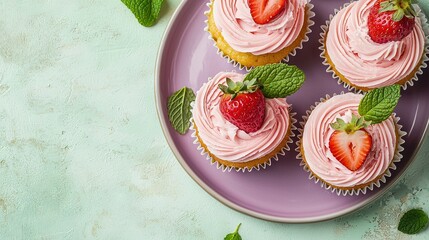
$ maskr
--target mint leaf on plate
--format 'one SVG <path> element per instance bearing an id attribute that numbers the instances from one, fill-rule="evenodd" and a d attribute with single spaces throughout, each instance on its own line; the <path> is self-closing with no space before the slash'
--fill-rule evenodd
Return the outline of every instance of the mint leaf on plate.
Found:
<path id="1" fill-rule="evenodd" d="M 414 234 L 418 233 L 427 228 L 428 224 L 428 216 L 423 210 L 419 209 L 412 209 L 404 214 L 401 218 L 398 226 L 398 230 L 404 233 L 409 234 Z"/>
<path id="2" fill-rule="evenodd" d="M 262 92 L 266 98 L 283 98 L 290 95 L 294 93 L 301 87 L 304 82 L 305 78 L 304 72 L 295 66 L 281 63 L 271 64 L 258 67 L 251 70 L 247 75 L 244 80 L 251 80 L 256 78 L 262 86 Z"/>
<path id="3" fill-rule="evenodd" d="M 154 25 L 159 16 L 163 0 L 121 0 L 131 11 L 135 16 L 139 22 L 141 24 L 146 27 L 150 27 L 150 26 Z"/>
<path id="4" fill-rule="evenodd" d="M 392 85 L 385 87 L 379 88 L 368 92 L 363 98 L 360 103 L 358 109 L 359 114 L 367 121 L 371 121 L 371 124 L 376 124 L 381 122 L 389 118 L 397 104 L 399 100 L 400 96 L 400 85 Z"/>
<path id="5" fill-rule="evenodd" d="M 242 240 L 242 239 L 239 233 L 238 232 L 241 225 L 241 222 L 236 228 L 234 232 L 227 235 L 224 239 L 225 240 Z"/>
<path id="6" fill-rule="evenodd" d="M 190 126 L 190 120 L 192 116 L 191 108 L 191 104 L 195 99 L 195 95 L 191 88 L 184 87 L 171 95 L 168 99 L 167 105 L 168 117 L 173 127 L 178 133 L 182 134 L 186 133 Z"/>

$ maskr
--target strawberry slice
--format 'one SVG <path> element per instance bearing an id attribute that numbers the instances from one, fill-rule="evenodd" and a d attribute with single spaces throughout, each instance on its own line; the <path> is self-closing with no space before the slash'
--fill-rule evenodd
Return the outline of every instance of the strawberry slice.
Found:
<path id="1" fill-rule="evenodd" d="M 288 4 L 286 0 L 248 0 L 248 2 L 253 20 L 258 24 L 267 24 L 285 9 L 286 9 Z"/>
<path id="2" fill-rule="evenodd" d="M 225 119 L 247 133 L 254 132 L 260 129 L 265 118 L 265 98 L 256 81 L 256 79 L 249 81 L 247 80 L 243 82 L 234 82 L 230 79 L 226 78 L 228 87 L 219 83 L 219 87 L 224 94 L 221 98 L 220 105 L 220 110 Z"/>
<path id="3" fill-rule="evenodd" d="M 372 144 L 372 138 L 366 130 L 362 129 L 368 125 L 363 118 L 359 118 L 353 114 L 351 123 L 346 123 L 341 119 L 337 119 L 337 121 L 330 126 L 335 129 L 334 133 L 330 137 L 329 142 L 329 146 L 330 150 L 335 158 L 347 168 L 352 171 L 356 171 L 362 166 L 371 150 Z"/>

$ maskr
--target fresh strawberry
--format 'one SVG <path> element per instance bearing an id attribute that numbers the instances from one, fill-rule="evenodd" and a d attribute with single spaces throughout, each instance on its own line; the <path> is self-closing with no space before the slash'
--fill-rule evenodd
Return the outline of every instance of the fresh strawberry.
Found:
<path id="1" fill-rule="evenodd" d="M 415 18 L 417 15 L 411 3 L 411 0 L 378 0 L 370 10 L 368 18 L 368 33 L 372 40 L 377 43 L 384 43 L 401 40 L 411 33 L 415 25 Z"/>
<path id="2" fill-rule="evenodd" d="M 356 171 L 362 166 L 366 159 L 371 149 L 372 145 L 372 138 L 367 131 L 363 128 L 369 125 L 364 121 L 363 117 L 359 118 L 357 116 L 353 115 L 350 123 L 346 123 L 341 119 L 337 119 L 336 122 L 331 124 L 331 128 L 335 129 L 334 133 L 330 137 L 329 142 L 329 146 L 330 150 L 335 158 L 347 168 L 352 171 Z"/>
<path id="3" fill-rule="evenodd" d="M 221 98 L 220 105 L 220 110 L 225 119 L 247 133 L 254 132 L 261 128 L 265 117 L 265 98 L 256 81 L 256 78 L 250 81 L 238 82 L 234 82 L 228 78 L 226 80 L 228 87 L 219 83 L 219 87 L 224 94 Z"/>
<path id="4" fill-rule="evenodd" d="M 268 23 L 280 13 L 285 9 L 286 9 L 288 4 L 288 0 L 248 0 L 248 2 L 253 20 L 258 24 L 266 24 Z"/>

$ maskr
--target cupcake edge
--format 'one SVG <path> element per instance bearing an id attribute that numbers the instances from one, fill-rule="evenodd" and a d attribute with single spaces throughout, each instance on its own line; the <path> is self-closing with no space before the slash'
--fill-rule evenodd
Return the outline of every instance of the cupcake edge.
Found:
<path id="1" fill-rule="evenodd" d="M 401 145 L 406 142 L 403 138 L 407 133 L 401 130 L 403 126 L 399 124 L 400 118 L 396 116 L 396 113 L 393 113 L 393 116 L 395 124 L 397 137 L 397 142 L 394 156 L 385 172 L 377 177 L 373 180 L 367 183 L 361 184 L 359 188 L 346 188 L 336 187 L 326 182 L 313 173 L 302 155 L 302 140 L 304 127 L 312 111 L 320 104 L 335 96 L 345 94 L 343 91 L 339 94 L 333 94 L 332 97 L 328 94 L 313 105 L 310 106 L 310 110 L 306 110 L 306 115 L 302 115 L 302 121 L 299 122 L 300 126 L 298 130 L 298 139 L 296 143 L 297 147 L 295 150 L 298 153 L 296 158 L 301 161 L 300 165 L 305 171 L 309 173 L 308 179 L 311 180 L 312 178 L 317 185 L 320 181 L 321 187 L 334 193 L 335 192 L 338 196 L 342 195 L 345 196 L 349 195 L 350 196 L 362 194 L 366 194 L 368 189 L 372 191 L 374 187 L 379 188 L 382 183 L 386 183 L 387 178 L 391 176 L 391 170 L 396 170 L 396 163 L 401 161 L 403 156 L 401 153 L 404 149 Z"/>
<path id="2" fill-rule="evenodd" d="M 322 30 L 319 41 L 320 45 L 318 50 L 321 50 L 321 54 L 319 56 L 323 59 L 322 64 L 326 66 L 326 72 L 332 74 L 333 79 L 337 79 L 337 83 L 344 86 L 347 90 L 352 91 L 356 93 L 361 93 L 369 91 L 367 90 L 362 90 L 366 87 L 362 87 L 355 86 L 348 82 L 343 81 L 339 75 L 340 73 L 331 65 L 326 57 L 327 53 L 326 48 L 326 35 L 328 31 L 330 23 L 336 14 L 343 9 L 349 6 L 355 0 L 351 0 L 351 2 L 346 3 L 339 9 L 334 9 L 334 14 L 329 14 L 329 20 L 326 20 L 325 24 L 320 26 Z M 429 23 L 427 18 L 421 9 L 418 12 L 418 16 L 421 20 L 422 28 L 425 34 L 425 44 L 420 66 L 416 66 L 410 74 L 404 77 L 404 79 L 410 78 L 410 79 L 400 84 L 402 89 L 406 90 L 408 86 L 413 87 L 414 83 L 418 81 L 418 75 L 423 75 L 423 69 L 427 68 L 427 63 L 429 59 Z M 401 80 L 396 83 L 399 83 L 404 80 Z"/>
<path id="3" fill-rule="evenodd" d="M 306 20 L 307 24 L 305 33 L 303 38 L 298 45 L 291 50 L 280 62 L 289 62 L 289 56 L 295 56 L 298 49 L 303 49 L 303 43 L 310 41 L 308 36 L 312 31 L 310 27 L 316 24 L 312 19 L 316 15 L 312 10 L 315 6 L 309 2 L 312 0 L 308 0 L 306 7 L 306 14 L 307 18 Z M 208 33 L 208 39 L 213 40 L 213 45 L 217 50 L 217 54 L 223 58 L 229 63 L 233 64 L 234 67 L 237 67 L 241 70 L 245 69 L 249 71 L 255 67 L 253 66 L 245 66 L 236 61 L 231 58 L 221 50 L 217 47 L 217 43 L 213 38 L 211 33 L 209 32 L 208 25 L 208 17 L 210 13 L 213 2 L 213 0 L 209 0 L 211 1 L 206 4 L 209 9 L 203 14 L 206 16 L 204 31 Z"/>
<path id="4" fill-rule="evenodd" d="M 296 114 L 296 112 L 291 112 L 292 106 L 291 104 L 288 109 L 289 113 L 289 122 L 290 124 L 285 136 L 284 139 L 286 139 L 286 144 L 276 153 L 266 161 L 257 165 L 249 167 L 240 167 L 242 168 L 230 166 L 221 163 L 212 158 L 210 152 L 202 146 L 198 135 L 197 130 L 194 124 L 193 118 L 190 119 L 190 125 L 191 123 L 190 129 L 192 132 L 191 137 L 194 139 L 193 144 L 197 145 L 197 150 L 200 152 L 201 156 L 206 156 L 206 159 L 210 161 L 211 165 L 216 165 L 216 169 L 220 169 L 224 172 L 231 172 L 234 168 L 238 172 L 242 171 L 243 172 L 250 172 L 254 169 L 258 172 L 261 168 L 266 170 L 267 166 L 271 166 L 272 161 L 278 161 L 279 156 L 284 156 L 286 153 L 286 151 L 290 151 L 290 147 L 289 144 L 293 143 L 293 137 L 295 137 L 295 132 L 298 128 L 294 125 L 298 122 L 294 117 Z M 195 104 L 191 103 L 192 108 Z M 281 143 L 276 147 L 279 147 Z M 223 161 L 227 162 L 226 160 Z"/>

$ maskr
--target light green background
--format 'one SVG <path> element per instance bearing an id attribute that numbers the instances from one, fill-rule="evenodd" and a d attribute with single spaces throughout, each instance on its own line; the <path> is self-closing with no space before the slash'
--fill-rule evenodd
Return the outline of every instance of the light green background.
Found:
<path id="1" fill-rule="evenodd" d="M 424 145 L 416 160 L 396 187 L 370 206 L 353 214 L 327 222 L 297 225 L 273 223 L 253 218 L 230 209 L 212 198 L 191 179 L 175 159 L 164 138 L 157 118 L 154 99 L 154 69 L 157 50 L 168 21 L 180 0 L 166 0 L 158 24 L 150 29 L 142 27 L 126 7 L 118 0 L 0 0 L 0 235 L 0 239 L 221 239 L 239 223 L 243 224 L 240 232 L 245 240 L 264 239 L 411 239 L 395 229 L 401 212 L 419 206 L 429 213 L 429 159 L 429 141 Z M 429 239 L 428 229 L 412 239 Z"/>

